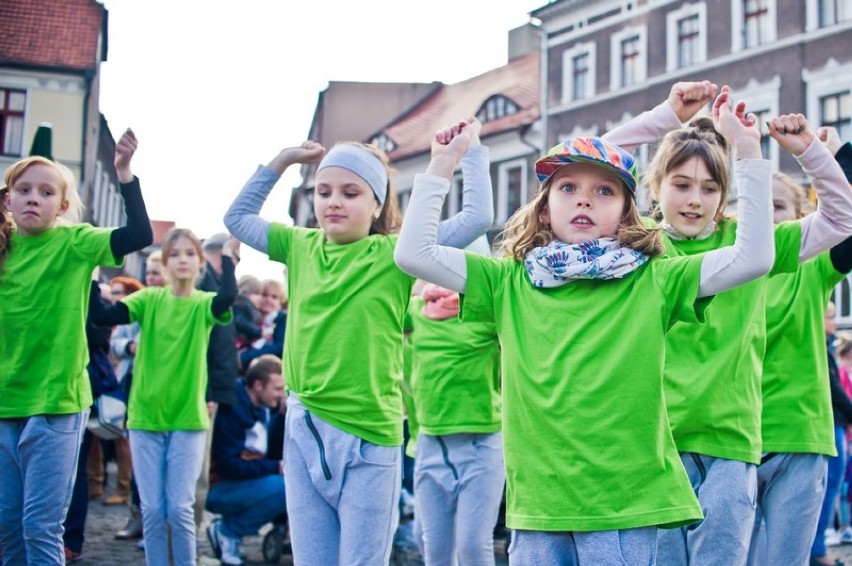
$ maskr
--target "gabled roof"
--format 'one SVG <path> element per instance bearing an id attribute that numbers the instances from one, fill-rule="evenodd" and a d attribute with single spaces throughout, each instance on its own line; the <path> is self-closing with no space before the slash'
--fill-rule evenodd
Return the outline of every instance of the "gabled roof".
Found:
<path id="1" fill-rule="evenodd" d="M 96 70 L 100 61 L 106 59 L 106 30 L 107 12 L 104 6 L 94 0 L 1 0 L 0 5 L 0 64 L 13 64 L 26 66 L 56 68 L 67 70 Z"/>
<path id="2" fill-rule="evenodd" d="M 534 123 L 539 117 L 539 54 L 536 52 L 514 60 L 504 66 L 455 84 L 443 86 L 420 104 L 412 108 L 374 135 L 385 134 L 396 146 L 388 154 L 393 161 L 430 150 L 432 138 L 437 130 L 460 119 L 475 115 L 489 98 L 499 95 L 507 98 L 520 108 L 518 112 L 483 124 L 481 137 L 519 128 Z"/>

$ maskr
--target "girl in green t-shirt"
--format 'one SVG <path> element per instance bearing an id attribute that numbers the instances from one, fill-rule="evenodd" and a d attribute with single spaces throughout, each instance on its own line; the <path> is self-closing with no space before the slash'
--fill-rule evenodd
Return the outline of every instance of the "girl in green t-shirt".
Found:
<path id="1" fill-rule="evenodd" d="M 735 244 L 701 256 L 666 258 L 660 228 L 646 226 L 635 205 L 636 171 L 633 157 L 621 148 L 598 138 L 577 138 L 558 145 L 535 163 L 542 187 L 538 196 L 510 219 L 503 245 L 508 257 L 498 260 L 437 246 L 434 229 L 452 173 L 451 163 L 463 148 L 433 144 L 428 174 L 418 176 L 395 254 L 398 265 L 411 274 L 462 294 L 462 319 L 494 322 L 501 341 L 503 383 L 503 428 L 507 483 L 507 525 L 514 530 L 509 550 L 510 564 L 648 564 L 654 561 L 657 526 L 673 527 L 701 520 L 702 513 L 671 436 L 663 389 L 666 332 L 678 321 L 699 323 L 711 296 L 766 274 L 772 262 L 769 186 L 771 163 L 760 158 L 760 131 L 742 117 L 745 108 L 733 106 L 725 88 L 714 104 L 717 126 L 735 149 L 741 195 L 741 229 Z"/>
<path id="2" fill-rule="evenodd" d="M 5 184 L 1 190 L 4 225 L 0 239 L 0 435 L 0 555 L 7 564 L 59 564 L 63 559 L 62 525 L 70 502 L 81 441 L 92 398 L 86 367 L 88 363 L 85 330 L 88 286 L 94 269 L 97 265 L 119 266 L 125 255 L 151 244 L 152 234 L 138 179 L 132 175 L 130 164 L 138 143 L 132 131 L 127 129 L 116 144 L 114 163 L 127 215 L 127 225 L 120 228 L 97 228 L 76 221 L 80 201 L 73 174 L 67 167 L 43 157 L 33 156 L 15 162 L 5 172 Z"/>
<path id="3" fill-rule="evenodd" d="M 824 535 L 842 475 L 841 461 L 832 459 L 837 452 L 825 343 L 824 312 L 833 290 L 852 269 L 852 238 L 847 238 L 827 251 L 797 266 L 796 272 L 771 277 L 767 285 L 766 312 L 767 338 L 761 386 L 763 406 L 761 423 L 763 456 L 757 470 L 758 496 L 754 531 L 748 564 L 774 564 L 835 563 L 827 556 Z M 801 185 L 784 173 L 775 172 L 772 185 L 775 224 L 806 218 L 807 197 Z M 847 182 L 852 182 L 852 143 L 842 143 L 835 128 L 821 127 L 816 134 L 828 150 L 822 160 L 835 160 L 843 169 Z M 814 176 L 823 168 L 810 165 L 806 171 L 813 186 L 818 187 L 824 182 Z"/>
<path id="4" fill-rule="evenodd" d="M 295 563 L 308 564 L 387 564 L 397 519 L 401 480 L 403 406 L 400 389 L 402 374 L 404 321 L 414 279 L 397 268 L 393 259 L 399 215 L 386 154 L 372 146 L 343 142 L 328 151 L 316 142 L 305 142 L 301 147 L 284 149 L 267 167 L 259 167 L 224 217 L 226 226 L 240 240 L 287 265 L 290 304 L 284 350 L 284 370 L 289 393 L 285 445 L 287 505 Z M 459 121 L 450 128 L 454 134 L 476 139 L 463 163 L 463 210 L 438 226 L 443 242 L 463 248 L 487 230 L 493 219 L 487 149 L 478 143 L 480 123 L 474 119 Z M 267 195 L 286 168 L 293 164 L 316 165 L 313 210 L 319 229 L 308 229 L 264 221 L 258 214 Z"/>
<path id="5" fill-rule="evenodd" d="M 227 324 L 232 319 L 231 306 L 237 294 L 234 266 L 238 253 L 238 242 L 232 238 L 226 242 L 223 251 L 221 286 L 218 293 L 200 291 L 195 287 L 203 264 L 202 246 L 196 236 L 188 229 L 174 228 L 165 235 L 162 247 L 164 266 L 169 285 L 162 287 L 149 287 L 123 298 L 113 306 L 104 308 L 95 299 L 90 302 L 93 320 L 100 325 L 139 323 L 140 331 L 128 408 L 127 426 L 129 430 L 133 468 L 140 496 L 145 540 L 146 563 L 150 566 L 168 564 L 170 555 L 176 565 L 196 564 L 196 532 L 193 507 L 196 483 L 203 465 L 207 429 L 210 423 L 205 396 L 207 385 L 207 354 L 210 332 L 215 324 Z"/>
<path id="6" fill-rule="evenodd" d="M 666 336 L 665 391 L 672 432 L 685 467 L 705 512 L 705 519 L 699 526 L 660 532 L 657 560 L 662 564 L 741 564 L 746 561 L 754 524 L 757 489 L 757 465 L 761 459 L 761 386 L 762 360 L 766 345 L 766 288 L 769 276 L 719 295 L 707 310 L 707 322 L 699 328 L 676 323 Z M 698 118 L 685 127 L 677 126 L 662 138 L 646 174 L 648 188 L 659 209 L 668 257 L 694 257 L 733 243 L 742 224 L 724 215 L 732 184 L 728 170 L 728 149 L 709 118 Z M 796 271 L 799 264 L 843 239 L 852 224 L 852 199 L 840 170 L 810 130 L 802 114 L 788 114 L 768 121 L 769 135 L 823 181 L 814 185 L 821 197 L 818 213 L 804 221 L 777 225 L 774 230 L 775 260 L 768 276 Z M 631 139 L 630 132 L 642 128 L 636 122 L 654 122 L 656 110 L 606 135 L 611 140 Z M 740 119 L 749 124 L 754 118 L 739 112 Z"/>

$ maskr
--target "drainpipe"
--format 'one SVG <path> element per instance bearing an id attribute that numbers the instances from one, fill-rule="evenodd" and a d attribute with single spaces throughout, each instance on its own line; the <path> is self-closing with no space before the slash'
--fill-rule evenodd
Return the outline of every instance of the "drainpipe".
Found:
<path id="1" fill-rule="evenodd" d="M 542 146 L 539 149 L 539 154 L 543 155 L 548 151 L 549 143 L 548 82 L 548 34 L 541 24 L 538 28 L 540 56 L 540 93 L 539 100 L 542 137 L 541 142 Z"/>
<path id="2" fill-rule="evenodd" d="M 86 188 L 86 197 L 84 201 L 85 212 L 85 216 L 88 216 L 88 221 L 94 224 L 94 212 L 91 207 L 92 205 L 92 192 L 87 179 L 87 145 L 88 133 L 89 107 L 91 95 L 92 81 L 94 73 L 90 70 L 84 71 L 85 87 L 85 91 L 83 107 L 83 120 L 81 147 L 81 175 L 80 186 Z"/>

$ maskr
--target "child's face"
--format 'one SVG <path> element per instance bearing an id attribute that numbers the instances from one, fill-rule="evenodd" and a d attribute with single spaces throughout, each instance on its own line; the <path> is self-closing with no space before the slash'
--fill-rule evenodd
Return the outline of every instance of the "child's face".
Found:
<path id="1" fill-rule="evenodd" d="M 165 260 L 165 267 L 171 279 L 178 282 L 195 280 L 200 272 L 201 262 L 201 258 L 195 245 L 187 238 L 183 236 L 179 236 L 175 241 L 169 252 L 168 256 Z"/>
<path id="2" fill-rule="evenodd" d="M 796 211 L 795 201 L 796 197 L 792 188 L 777 179 L 773 179 L 772 184 L 773 214 L 773 219 L 775 224 L 790 220 L 796 220 L 799 216 Z"/>
<path id="3" fill-rule="evenodd" d="M 10 212 L 16 224 L 19 234 L 30 236 L 42 233 L 52 228 L 57 220 L 68 208 L 68 202 L 65 198 L 61 188 L 64 184 L 61 176 L 58 171 L 51 167 L 40 164 L 36 164 L 27 168 L 15 181 L 4 196 L 4 204 Z"/>
<path id="4" fill-rule="evenodd" d="M 679 233 L 688 238 L 697 236 L 715 218 L 721 203 L 721 191 L 718 184 L 713 178 L 703 160 L 696 156 L 670 171 L 663 179 L 659 191 L 658 199 L 664 220 L 673 226 Z"/>
<path id="5" fill-rule="evenodd" d="M 370 226 L 380 211 L 380 206 L 372 190 L 361 177 L 345 169 L 338 167 L 325 167 L 316 175 L 316 187 L 314 197 L 314 212 L 320 226 L 332 242 L 346 244 L 359 240 L 369 235 Z"/>
<path id="6" fill-rule="evenodd" d="M 581 163 L 576 163 L 561 167 L 554 174 L 547 197 L 547 205 L 541 213 L 541 221 L 550 224 L 555 237 L 566 243 L 576 244 L 603 237 L 615 237 L 624 213 L 626 195 L 623 184 L 617 176 L 596 165 Z"/>
<path id="7" fill-rule="evenodd" d="M 262 293 L 248 293 L 244 296 L 246 296 L 255 308 L 261 309 L 260 308 L 262 297 Z"/>
<path id="8" fill-rule="evenodd" d="M 282 298 L 278 291 L 273 287 L 269 287 L 264 289 L 261 295 L 258 308 L 265 315 L 280 310 L 282 306 Z"/>
<path id="9" fill-rule="evenodd" d="M 146 264 L 145 279 L 145 285 L 148 286 L 160 287 L 165 286 L 167 283 L 163 273 L 162 261 L 154 260 L 149 259 Z"/>

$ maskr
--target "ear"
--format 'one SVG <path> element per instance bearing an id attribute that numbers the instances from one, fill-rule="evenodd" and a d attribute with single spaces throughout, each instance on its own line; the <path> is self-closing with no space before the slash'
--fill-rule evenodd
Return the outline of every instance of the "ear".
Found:
<path id="1" fill-rule="evenodd" d="M 540 223 L 550 226 L 551 221 L 548 204 L 545 204 L 541 211 L 538 214 L 538 218 Z"/>
<path id="2" fill-rule="evenodd" d="M 6 189 L 2 191 L 2 194 L 4 206 L 8 209 L 10 206 L 10 190 Z"/>
<path id="3" fill-rule="evenodd" d="M 64 199 L 63 199 L 62 203 L 61 203 L 58 216 L 64 215 L 67 211 L 69 207 L 70 204 L 68 200 Z"/>

